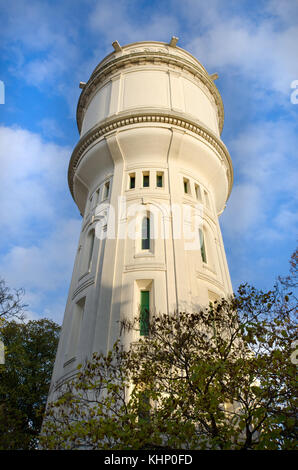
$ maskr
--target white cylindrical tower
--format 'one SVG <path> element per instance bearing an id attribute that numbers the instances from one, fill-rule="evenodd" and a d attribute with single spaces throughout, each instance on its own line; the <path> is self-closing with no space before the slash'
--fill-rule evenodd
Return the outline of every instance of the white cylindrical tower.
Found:
<path id="1" fill-rule="evenodd" d="M 215 75 L 209 75 L 203 66 L 188 52 L 176 46 L 177 39 L 173 37 L 169 44 L 158 42 L 138 42 L 121 47 L 117 42 L 113 43 L 114 51 L 102 60 L 86 83 L 80 83 L 82 90 L 77 109 L 77 117 L 80 139 L 71 156 L 68 176 L 71 193 L 83 217 L 82 227 L 53 375 L 51 393 L 57 384 L 74 373 L 78 363 L 91 356 L 94 351 L 107 352 L 119 336 L 121 318 L 134 318 L 141 311 L 140 334 L 145 335 L 148 315 L 178 311 L 194 311 L 216 299 L 231 294 L 232 290 L 218 218 L 224 209 L 232 187 L 233 173 L 230 156 L 220 137 L 224 115 L 221 97 L 214 83 Z"/>

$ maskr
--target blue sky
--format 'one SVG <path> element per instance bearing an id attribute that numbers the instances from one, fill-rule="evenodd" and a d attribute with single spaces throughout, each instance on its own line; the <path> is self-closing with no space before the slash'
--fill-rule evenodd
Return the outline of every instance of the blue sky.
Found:
<path id="1" fill-rule="evenodd" d="M 289 259 L 297 244 L 298 105 L 291 103 L 291 83 L 298 78 L 297 44 L 298 40 L 298 2 L 294 0 L 207 0 L 110 1 L 102 0 L 13 0 L 9 2 L 0 0 L 1 29 L 0 34 L 1 55 L 0 78 L 5 84 L 5 104 L 0 104 L 0 273 L 10 287 L 25 287 L 29 318 L 49 317 L 58 322 L 62 321 L 81 224 L 79 213 L 70 195 L 67 184 L 67 170 L 70 154 L 78 139 L 75 117 L 77 101 L 80 93 L 79 82 L 88 80 L 90 74 L 101 59 L 113 50 L 111 44 L 116 39 L 121 44 L 145 40 L 168 41 L 174 35 L 179 37 L 179 46 L 190 51 L 210 72 L 220 74 L 216 84 L 222 96 L 225 110 L 225 122 L 222 137 L 230 152 L 234 168 L 234 187 L 225 211 L 220 219 L 233 287 L 246 281 L 260 288 L 270 288 L 278 275 L 287 273 Z"/>

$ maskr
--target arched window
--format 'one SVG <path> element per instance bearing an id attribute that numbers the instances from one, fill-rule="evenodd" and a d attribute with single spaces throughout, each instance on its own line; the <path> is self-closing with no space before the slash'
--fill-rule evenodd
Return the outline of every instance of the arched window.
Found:
<path id="1" fill-rule="evenodd" d="M 202 229 L 199 229 L 199 230 L 200 248 L 202 260 L 205 263 L 207 263 L 207 259 L 206 250 L 205 246 L 204 233 Z"/>
<path id="2" fill-rule="evenodd" d="M 141 246 L 142 250 L 149 250 L 150 248 L 150 218 L 149 216 L 145 216 L 142 220 L 142 235 Z"/>

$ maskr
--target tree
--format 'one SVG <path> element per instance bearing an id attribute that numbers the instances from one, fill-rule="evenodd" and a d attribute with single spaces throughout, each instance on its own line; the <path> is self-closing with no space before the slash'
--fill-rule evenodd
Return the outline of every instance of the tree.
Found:
<path id="1" fill-rule="evenodd" d="M 14 291 L 7 286 L 6 285 L 4 280 L 0 278 L 0 321 L 7 321 L 13 318 L 14 319 L 16 318 L 20 320 L 24 320 L 24 311 L 27 305 L 23 303 L 24 289 L 15 289 Z"/>
<path id="2" fill-rule="evenodd" d="M 298 285 L 298 248 L 296 248 L 296 249 L 291 256 L 290 263 L 290 272 L 288 276 L 279 276 L 278 280 L 283 289 L 297 289 Z M 294 293 L 294 298 L 297 303 L 297 295 L 296 297 Z"/>
<path id="3" fill-rule="evenodd" d="M 296 322 L 297 307 L 293 293 L 285 291 L 285 285 L 278 282 L 271 291 L 263 292 L 247 285 L 240 286 L 237 295 L 209 305 L 207 309 L 192 314 L 184 313 L 154 316 L 149 324 L 149 336 L 143 336 L 127 350 L 123 350 L 118 341 L 108 355 L 94 354 L 92 360 L 79 367 L 76 380 L 65 383 L 60 390 L 57 401 L 49 404 L 41 438 L 42 448 L 55 449 L 159 449 L 293 449 L 297 443 L 295 439 L 297 408 L 295 383 L 296 365 L 291 358 L 291 348 L 296 337 Z M 129 330 L 139 327 L 139 318 L 133 322 L 125 321 L 122 326 Z"/>
<path id="4" fill-rule="evenodd" d="M 1 328 L 2 337 L 5 345 L 5 364 L 0 365 L 0 449 L 35 449 L 37 443 L 48 393 L 60 328 L 56 323 L 47 319 L 42 319 L 21 323 L 14 321 L 6 322 Z"/>

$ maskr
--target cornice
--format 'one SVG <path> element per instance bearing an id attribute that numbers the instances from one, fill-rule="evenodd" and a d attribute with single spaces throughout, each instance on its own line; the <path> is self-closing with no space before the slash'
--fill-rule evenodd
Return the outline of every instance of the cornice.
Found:
<path id="1" fill-rule="evenodd" d="M 107 79 L 124 68 L 126 70 L 130 67 L 138 65 L 147 65 L 145 64 L 156 65 L 166 64 L 169 66 L 174 66 L 182 71 L 186 71 L 193 75 L 193 77 L 205 85 L 213 97 L 218 111 L 219 126 L 220 132 L 222 132 L 224 120 L 224 110 L 222 100 L 219 92 L 213 81 L 206 72 L 192 62 L 180 56 L 175 55 L 168 52 L 156 51 L 150 51 L 146 50 L 142 51 L 132 52 L 99 65 L 91 75 L 83 89 L 78 102 L 76 115 L 79 132 L 81 131 L 84 114 L 90 99 L 93 93 L 99 85 L 103 84 Z"/>
<path id="2" fill-rule="evenodd" d="M 124 127 L 128 126 L 152 123 L 157 125 L 174 126 L 193 133 L 197 135 L 207 143 L 212 146 L 226 166 L 229 185 L 229 189 L 228 198 L 231 192 L 233 181 L 233 169 L 231 159 L 228 151 L 222 141 L 209 130 L 200 123 L 191 120 L 177 113 L 158 111 L 155 112 L 137 111 L 128 115 L 119 115 L 105 119 L 88 131 L 79 141 L 72 153 L 68 170 L 68 180 L 70 191 L 74 199 L 73 186 L 74 175 L 84 153 L 92 143 L 111 132 L 116 131 Z"/>

